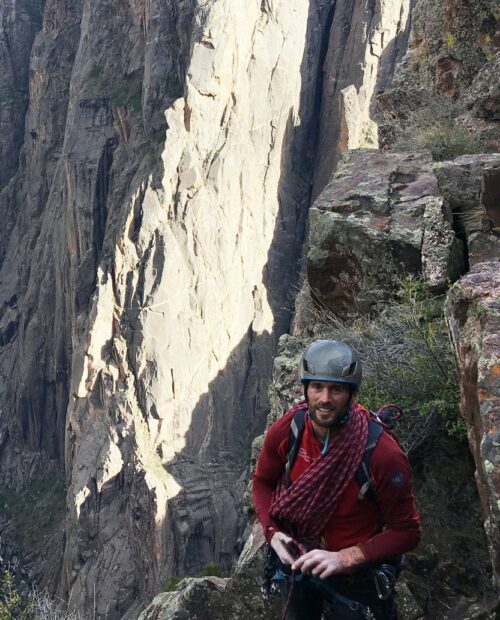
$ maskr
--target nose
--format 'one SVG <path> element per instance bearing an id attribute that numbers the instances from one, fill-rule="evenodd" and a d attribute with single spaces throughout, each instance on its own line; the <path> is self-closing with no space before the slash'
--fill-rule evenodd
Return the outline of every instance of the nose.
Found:
<path id="1" fill-rule="evenodd" d="M 330 400 L 330 389 L 326 386 L 322 388 L 319 395 L 319 400 L 323 402 L 326 402 Z"/>

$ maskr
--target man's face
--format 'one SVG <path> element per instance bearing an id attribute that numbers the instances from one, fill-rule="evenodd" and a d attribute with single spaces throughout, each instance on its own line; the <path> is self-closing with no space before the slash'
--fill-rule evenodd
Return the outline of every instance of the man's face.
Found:
<path id="1" fill-rule="evenodd" d="M 346 412 L 351 402 L 351 391 L 349 386 L 345 384 L 328 382 L 310 381 L 306 391 L 306 398 L 308 405 L 311 419 L 318 427 L 327 428 L 334 426 L 339 422 Z"/>

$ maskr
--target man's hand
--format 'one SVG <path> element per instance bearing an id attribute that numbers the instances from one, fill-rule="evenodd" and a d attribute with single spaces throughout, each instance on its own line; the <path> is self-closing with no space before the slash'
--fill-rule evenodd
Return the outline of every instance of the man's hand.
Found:
<path id="1" fill-rule="evenodd" d="M 306 553 L 292 563 L 292 570 L 299 570 L 304 574 L 310 574 L 324 579 L 334 574 L 349 574 L 365 562 L 365 558 L 362 552 L 358 547 L 354 546 L 337 552 L 332 552 L 319 549 L 315 549 Z"/>
<path id="2" fill-rule="evenodd" d="M 276 531 L 273 535 L 269 543 L 276 553 L 283 564 L 291 565 L 297 558 L 301 552 L 293 538 L 284 533 L 285 532 Z"/>

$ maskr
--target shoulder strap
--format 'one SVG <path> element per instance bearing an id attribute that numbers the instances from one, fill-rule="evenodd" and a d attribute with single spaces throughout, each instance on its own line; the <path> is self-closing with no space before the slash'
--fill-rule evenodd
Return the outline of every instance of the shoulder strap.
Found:
<path id="1" fill-rule="evenodd" d="M 289 435 L 287 449 L 287 460 L 285 468 L 285 486 L 289 487 L 291 482 L 290 477 L 290 473 L 296 458 L 299 448 L 301 439 L 305 425 L 305 410 L 301 408 L 294 413 L 289 431 Z"/>
<path id="2" fill-rule="evenodd" d="M 358 499 L 358 503 L 362 503 L 365 497 L 373 501 L 376 500 L 375 492 L 373 488 L 373 483 L 370 474 L 370 463 L 372 454 L 380 437 L 384 431 L 383 425 L 373 420 L 369 420 L 368 425 L 368 433 L 365 451 L 361 462 L 355 474 L 355 478 L 360 488 Z"/>
<path id="3" fill-rule="evenodd" d="M 355 479 L 360 488 L 357 502 L 362 503 L 365 497 L 375 502 L 376 498 L 370 474 L 370 463 L 372 454 L 384 429 L 381 424 L 373 420 L 369 420 L 367 441 L 362 460 L 355 474 Z M 298 409 L 293 416 L 289 431 L 289 435 L 287 449 L 287 461 L 285 467 L 285 486 L 289 487 L 291 482 L 290 477 L 290 473 L 294 463 L 300 446 L 300 442 L 305 426 L 305 409 Z"/>

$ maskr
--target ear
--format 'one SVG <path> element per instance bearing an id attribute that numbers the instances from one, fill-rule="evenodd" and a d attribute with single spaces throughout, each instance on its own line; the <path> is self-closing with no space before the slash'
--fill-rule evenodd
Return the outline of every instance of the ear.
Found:
<path id="1" fill-rule="evenodd" d="M 353 390 L 353 393 L 352 391 L 350 402 L 353 404 L 357 402 L 359 392 L 357 391 L 359 390 Z"/>
<path id="2" fill-rule="evenodd" d="M 302 383 L 299 385 L 301 386 L 301 390 L 302 394 L 306 395 L 305 394 L 305 385 L 306 384 Z"/>

